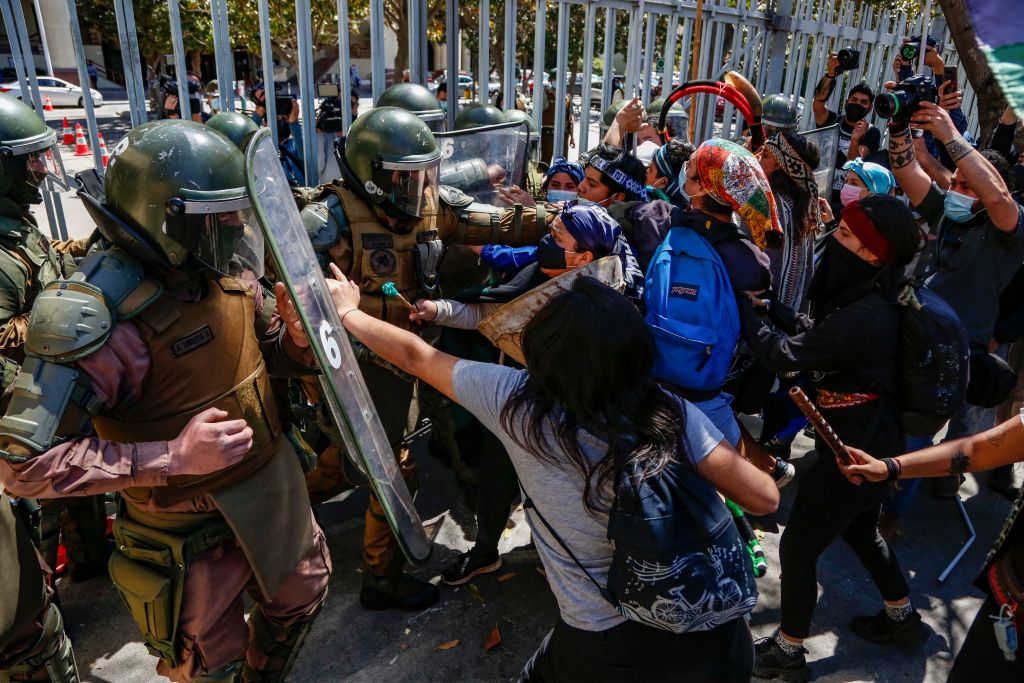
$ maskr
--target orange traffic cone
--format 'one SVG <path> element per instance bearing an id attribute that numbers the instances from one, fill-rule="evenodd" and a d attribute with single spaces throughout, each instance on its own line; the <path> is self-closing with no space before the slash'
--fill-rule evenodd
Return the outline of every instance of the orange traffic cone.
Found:
<path id="1" fill-rule="evenodd" d="M 63 139 L 62 144 L 69 146 L 74 145 L 75 143 L 74 133 L 73 132 L 68 121 L 67 117 L 64 117 L 63 122 Z"/>
<path id="2" fill-rule="evenodd" d="M 75 136 L 75 156 L 88 156 L 90 152 L 81 124 L 76 123 Z"/>
<path id="3" fill-rule="evenodd" d="M 110 156 L 102 134 L 101 132 L 97 132 L 98 136 L 98 143 L 101 155 L 102 165 L 106 170 Z"/>
<path id="4" fill-rule="evenodd" d="M 49 96 L 45 96 L 44 107 L 44 111 L 54 111 L 54 108 Z"/>

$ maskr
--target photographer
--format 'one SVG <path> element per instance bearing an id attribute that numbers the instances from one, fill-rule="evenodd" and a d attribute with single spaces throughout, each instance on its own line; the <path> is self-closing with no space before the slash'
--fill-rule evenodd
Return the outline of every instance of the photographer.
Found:
<path id="1" fill-rule="evenodd" d="M 861 158 L 866 159 L 878 151 L 881 143 L 881 132 L 865 120 L 873 106 L 874 92 L 864 81 L 852 87 L 846 97 L 843 114 L 827 109 L 826 103 L 832 94 L 836 78 L 844 71 L 850 68 L 851 57 L 842 64 L 838 53 L 832 53 L 828 60 L 826 72 L 815 90 L 813 109 L 816 126 L 823 127 L 839 123 L 839 143 L 835 163 L 835 171 L 832 189 L 828 199 L 834 214 L 838 217 L 842 208 L 839 195 L 845 182 L 847 172 L 841 169 L 846 162 Z"/>
<path id="2" fill-rule="evenodd" d="M 960 318 L 967 332 L 972 351 L 972 384 L 984 382 L 987 353 L 998 313 L 1000 295 L 1019 269 L 1024 253 L 1024 214 L 1010 193 L 1014 180 L 1008 162 L 996 152 L 978 153 L 957 131 L 947 111 L 930 101 L 920 101 L 908 119 L 895 117 L 889 125 L 889 153 L 893 174 L 914 208 L 927 222 L 935 236 L 917 271 L 926 277 L 926 286 L 947 301 Z M 956 167 L 946 191 L 933 183 L 921 163 L 936 161 L 926 151 L 923 139 L 912 136 L 911 127 L 930 132 L 943 147 Z M 956 439 L 979 431 L 980 408 L 968 405 L 949 422 L 946 440 Z M 920 480 L 909 480 L 886 509 L 885 526 L 894 531 L 896 519 L 907 509 Z M 953 475 L 937 486 L 936 495 L 953 498 L 959 486 L 960 475 Z M 930 439 L 908 444 L 908 448 L 929 446 Z"/>

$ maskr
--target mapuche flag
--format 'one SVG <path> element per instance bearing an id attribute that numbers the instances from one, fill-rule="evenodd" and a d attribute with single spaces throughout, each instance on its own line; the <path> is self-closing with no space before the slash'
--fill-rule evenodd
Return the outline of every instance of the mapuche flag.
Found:
<path id="1" fill-rule="evenodd" d="M 1024 2 L 1020 0 L 968 0 L 968 7 L 978 41 L 987 58 L 990 67 L 998 82 L 1008 102 L 1020 116 L 1024 116 Z"/>

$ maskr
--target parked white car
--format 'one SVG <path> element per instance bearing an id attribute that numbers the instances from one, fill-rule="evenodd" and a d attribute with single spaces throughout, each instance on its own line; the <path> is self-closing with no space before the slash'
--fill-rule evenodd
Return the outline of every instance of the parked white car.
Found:
<path id="1" fill-rule="evenodd" d="M 55 107 L 63 106 L 70 107 L 80 107 L 84 106 L 82 89 L 78 86 L 58 78 L 45 77 L 37 77 L 41 97 L 44 99 L 48 96 Z M 19 82 L 0 84 L 0 92 L 19 99 L 23 99 Z M 96 90 L 90 89 L 94 106 L 103 106 L 103 95 Z"/>

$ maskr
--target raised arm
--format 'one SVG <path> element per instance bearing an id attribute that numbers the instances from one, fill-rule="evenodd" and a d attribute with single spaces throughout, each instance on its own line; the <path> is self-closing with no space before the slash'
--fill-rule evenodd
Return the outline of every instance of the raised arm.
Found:
<path id="1" fill-rule="evenodd" d="M 918 160 L 917 151 L 910 127 L 889 124 L 889 153 L 891 169 L 898 184 L 903 190 L 913 206 L 917 206 L 923 201 L 931 187 L 931 179 Z"/>
<path id="2" fill-rule="evenodd" d="M 819 82 L 815 90 L 812 106 L 815 119 L 816 126 L 820 127 L 824 125 L 829 113 L 826 104 L 833 91 L 835 84 L 835 70 L 838 65 L 838 56 L 836 52 L 829 55 L 827 64 L 826 73 Z"/>

